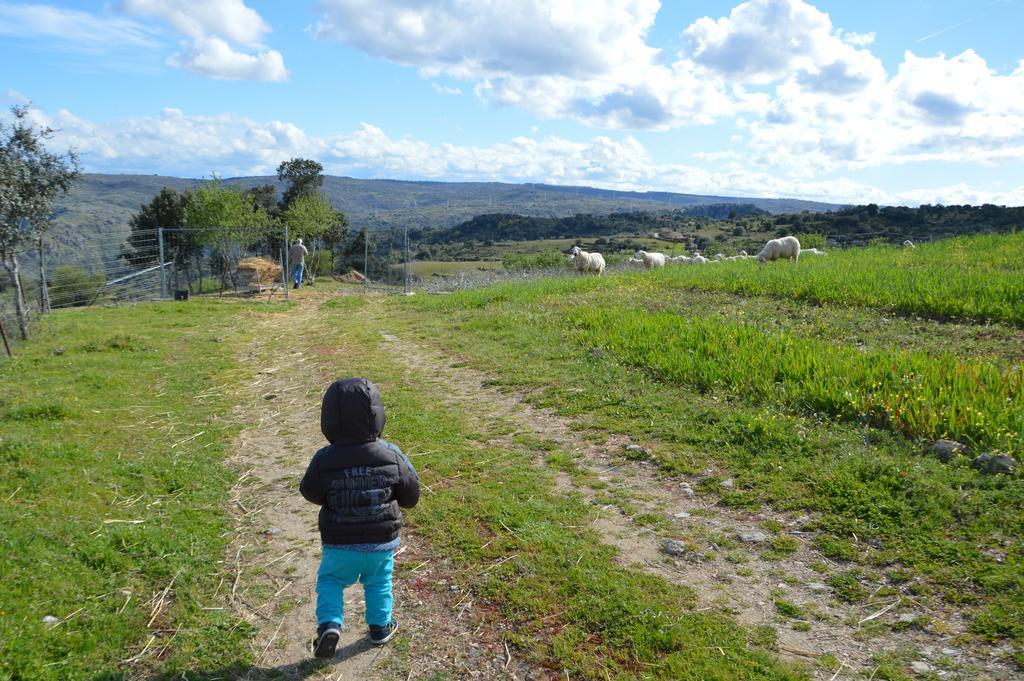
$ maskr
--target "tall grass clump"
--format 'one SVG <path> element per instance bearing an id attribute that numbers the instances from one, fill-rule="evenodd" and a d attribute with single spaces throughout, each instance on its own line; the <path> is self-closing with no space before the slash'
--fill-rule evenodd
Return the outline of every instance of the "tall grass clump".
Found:
<path id="1" fill-rule="evenodd" d="M 655 274 L 668 287 L 726 291 L 746 294 L 769 295 L 852 306 L 873 307 L 938 319 L 967 319 L 977 321 L 994 321 L 1024 326 L 1024 232 L 1008 235 L 983 235 L 950 239 L 921 245 L 914 249 L 901 249 L 883 245 L 860 248 L 831 250 L 827 258 L 803 258 L 796 264 L 780 262 L 758 267 L 751 261 L 728 262 L 710 267 L 690 267 L 672 268 Z"/>
<path id="2" fill-rule="evenodd" d="M 953 437 L 979 447 L 996 447 L 1019 456 L 1024 450 L 1024 367 L 999 368 L 986 362 L 967 363 L 950 356 L 935 356 L 920 352 L 892 351 L 865 352 L 788 334 L 769 334 L 743 322 L 683 317 L 669 313 L 647 314 L 621 307 L 579 308 L 570 311 L 581 341 L 609 350 L 626 363 L 650 371 L 654 375 L 705 390 L 722 390 L 754 400 L 776 402 L 799 412 L 825 414 L 847 420 L 864 421 L 912 436 Z"/>

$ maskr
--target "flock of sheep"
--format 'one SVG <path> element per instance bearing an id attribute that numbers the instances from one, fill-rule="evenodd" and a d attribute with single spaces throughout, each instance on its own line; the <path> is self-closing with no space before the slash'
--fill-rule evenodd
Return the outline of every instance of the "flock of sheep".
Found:
<path id="1" fill-rule="evenodd" d="M 637 251 L 634 257 L 626 261 L 630 266 L 646 269 L 659 268 L 671 264 L 704 264 L 735 260 L 756 259 L 761 266 L 768 262 L 783 259 L 798 260 L 801 253 L 824 256 L 826 252 L 813 248 L 801 249 L 798 238 L 790 236 L 769 240 L 757 255 L 748 255 L 746 251 L 741 251 L 739 255 L 725 256 L 719 252 L 711 260 L 695 251 L 692 256 L 671 256 L 655 252 Z M 599 253 L 589 253 L 574 245 L 568 258 L 575 264 L 577 270 L 582 273 L 593 272 L 602 275 L 606 266 L 603 256 Z"/>

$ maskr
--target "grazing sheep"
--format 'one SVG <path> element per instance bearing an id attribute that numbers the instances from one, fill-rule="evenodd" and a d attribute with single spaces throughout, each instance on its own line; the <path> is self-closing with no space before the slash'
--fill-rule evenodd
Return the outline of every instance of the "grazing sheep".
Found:
<path id="1" fill-rule="evenodd" d="M 571 250 L 577 270 L 581 273 L 594 272 L 599 275 L 603 273 L 605 269 L 605 261 L 603 257 L 600 253 L 589 253 L 584 251 L 575 245 Z"/>
<path id="2" fill-rule="evenodd" d="M 727 258 L 726 257 L 723 253 L 722 253 L 720 252 L 714 255 L 714 260 L 717 261 L 721 261 Z"/>
<path id="3" fill-rule="evenodd" d="M 661 253 L 655 252 L 649 253 L 642 250 L 638 250 L 634 257 L 642 260 L 646 269 L 658 267 L 665 267 L 667 256 Z"/>
<path id="4" fill-rule="evenodd" d="M 694 254 L 690 261 L 694 264 L 706 264 L 710 262 L 707 258 L 703 257 L 699 252 L 694 252 Z"/>
<path id="5" fill-rule="evenodd" d="M 693 259 L 684 255 L 680 255 L 668 258 L 668 261 L 674 264 L 692 264 Z"/>
<path id="6" fill-rule="evenodd" d="M 915 244 L 911 241 L 912 240 L 907 239 L 902 244 L 904 248 L 916 248 Z"/>
<path id="7" fill-rule="evenodd" d="M 763 265 L 767 262 L 782 259 L 791 259 L 797 263 L 801 249 L 800 244 L 797 238 L 792 236 L 787 236 L 777 239 L 769 240 L 759 254 L 756 256 L 759 264 Z"/>
<path id="8" fill-rule="evenodd" d="M 807 253 L 818 256 L 826 256 L 827 252 L 820 250 L 816 248 L 804 248 L 806 249 L 801 249 L 800 253 Z"/>
<path id="9" fill-rule="evenodd" d="M 630 258 L 626 260 L 627 267 L 628 266 L 635 269 L 641 269 L 645 267 L 645 263 L 643 259 L 634 258 Z"/>

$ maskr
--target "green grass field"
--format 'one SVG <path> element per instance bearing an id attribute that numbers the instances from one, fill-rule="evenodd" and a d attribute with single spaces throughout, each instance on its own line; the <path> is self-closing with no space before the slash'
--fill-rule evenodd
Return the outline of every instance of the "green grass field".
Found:
<path id="1" fill-rule="evenodd" d="M 921 245 L 914 249 L 903 249 L 886 246 L 838 250 L 823 258 L 804 256 L 796 267 L 783 261 L 764 268 L 754 267 L 752 261 L 725 262 L 708 268 L 682 267 L 665 274 L 667 288 L 718 290 L 753 295 L 771 295 L 820 303 L 868 307 L 939 319 L 966 319 L 982 322 L 989 320 L 1021 326 L 1024 322 L 1024 233 L 952 239 Z"/>
<path id="2" fill-rule="evenodd" d="M 666 485 L 689 480 L 709 507 L 804 518 L 802 530 L 821 559 L 821 578 L 837 601 L 877 609 L 872 597 L 919 600 L 943 617 L 960 612 L 970 623 L 957 646 L 1004 645 L 1018 669 L 1024 662 L 1024 475 L 984 474 L 970 466 L 970 456 L 993 449 L 1024 457 L 1022 235 L 949 241 L 907 250 L 875 248 L 759 268 L 748 263 L 509 283 L 437 297 L 340 296 L 324 303 L 294 341 L 325 376 L 362 372 L 381 384 L 389 412 L 388 436 L 412 454 L 429 493 L 409 517 L 413 530 L 454 568 L 454 581 L 479 597 L 513 649 L 532 663 L 590 678 L 725 679 L 808 679 L 810 669 L 778 660 L 773 630 L 742 627 L 727 610 L 697 609 L 694 591 L 622 566 L 588 523 L 593 509 L 582 495 L 558 488 L 559 470 L 618 505 L 628 505 L 575 466 L 572 453 L 519 433 L 486 405 L 458 403 L 427 369 L 400 365 L 384 346 L 382 330 L 418 342 L 489 376 L 489 383 L 568 418 L 582 439 L 621 435 L 642 443 Z M 55 312 L 0 370 L 0 553 L 0 679 L 112 679 L 211 670 L 249 664 L 251 628 L 224 606 L 225 551 L 233 525 L 226 503 L 235 474 L 223 463 L 237 429 L 225 415 L 237 402 L 237 387 L 258 369 L 239 364 L 239 354 L 255 337 L 248 320 L 269 318 L 286 327 L 305 297 L 343 288 L 326 281 L 285 304 L 211 300 Z M 943 463 L 931 454 L 931 441 L 944 435 L 968 444 L 970 454 Z M 801 604 L 778 596 L 773 605 L 782 621 L 807 625 Z M 779 560 L 794 550 L 793 540 L 779 534 L 766 552 Z M 879 659 L 875 678 L 904 679 L 901 665 Z M 151 652 L 140 668 L 122 661 L 148 644 Z M 706 535 L 683 538 L 705 551 L 719 551 Z M 175 597 L 157 607 L 170 584 Z"/>
<path id="3" fill-rule="evenodd" d="M 225 546 L 226 500 L 234 476 L 220 463 L 234 431 L 221 417 L 232 402 L 223 385 L 237 379 L 235 356 L 240 318 L 268 309 L 255 304 L 194 302 L 58 311 L 42 322 L 35 339 L 19 345 L 16 358 L 0 366 L 0 458 L 4 463 L 0 482 L 0 584 L 0 679 L 85 679 L 117 668 L 116 661 L 147 644 L 150 618 L 164 630 L 151 644 L 164 648 L 164 661 L 229 659 L 249 628 L 222 611 L 202 610 L 218 583 L 219 573 L 210 570 L 210 556 L 220 556 Z M 152 596 L 172 583 L 176 597 L 154 613 Z M 56 637 L 42 620 L 49 615 L 59 620 Z"/>

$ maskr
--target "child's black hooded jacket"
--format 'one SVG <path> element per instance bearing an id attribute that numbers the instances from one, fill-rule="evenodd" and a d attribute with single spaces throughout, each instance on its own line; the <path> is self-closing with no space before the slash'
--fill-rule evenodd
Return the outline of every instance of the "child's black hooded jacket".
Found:
<path id="1" fill-rule="evenodd" d="M 409 508 L 417 504 L 419 496 L 418 477 L 411 463 L 395 445 L 379 440 L 386 418 L 380 395 L 375 385 L 367 379 L 354 378 L 336 381 L 328 388 L 323 398 L 321 414 L 321 430 L 331 444 L 318 451 L 310 463 L 300 485 L 301 494 L 310 502 L 320 505 L 319 527 L 323 543 L 336 545 L 385 543 L 397 539 L 402 523 L 401 507 Z"/>

